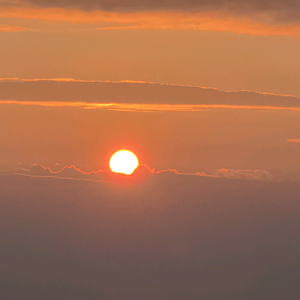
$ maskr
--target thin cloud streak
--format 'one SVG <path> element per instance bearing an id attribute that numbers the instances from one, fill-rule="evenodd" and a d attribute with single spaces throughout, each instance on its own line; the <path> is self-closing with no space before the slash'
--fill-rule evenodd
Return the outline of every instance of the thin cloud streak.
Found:
<path id="1" fill-rule="evenodd" d="M 24 27 L 18 26 L 4 25 L 0 25 L 0 32 L 25 32 L 32 31 L 32 29 Z"/>
<path id="2" fill-rule="evenodd" d="M 208 111 L 208 109 L 223 109 L 246 110 L 264 110 L 287 111 L 300 111 L 300 107 L 286 107 L 264 106 L 238 105 L 225 105 L 211 104 L 189 105 L 163 104 L 131 104 L 123 103 L 125 104 L 113 103 L 98 103 L 76 102 L 49 102 L 27 101 L 1 100 L 0 105 L 17 105 L 32 106 L 55 107 L 70 107 L 88 109 L 98 109 L 114 111 L 142 112 L 161 112 L 165 111 L 184 112 L 193 112 Z"/>
<path id="3" fill-rule="evenodd" d="M 134 80 L 117 80 L 119 81 L 107 80 L 104 81 L 100 80 L 89 80 L 69 78 L 28 78 L 30 79 L 22 78 L 0 78 L 0 82 L 50 82 L 73 83 L 124 83 L 143 84 L 156 85 L 161 86 L 184 87 L 197 88 L 207 90 L 212 90 L 224 92 L 226 93 L 241 92 L 253 93 L 261 95 L 265 95 L 285 97 L 291 97 L 296 99 L 295 95 L 287 94 L 281 94 L 268 92 L 264 92 L 248 90 L 240 90 L 234 91 L 224 90 L 220 90 L 214 87 L 201 86 L 193 85 L 182 85 L 178 84 L 160 83 L 150 81 Z"/>
<path id="4" fill-rule="evenodd" d="M 287 142 L 292 143 L 300 143 L 300 139 L 288 139 Z"/>

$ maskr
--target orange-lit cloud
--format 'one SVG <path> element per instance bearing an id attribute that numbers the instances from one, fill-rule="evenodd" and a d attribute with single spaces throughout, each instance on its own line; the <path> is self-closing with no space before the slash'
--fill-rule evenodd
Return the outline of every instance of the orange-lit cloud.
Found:
<path id="1" fill-rule="evenodd" d="M 0 82 L 13 82 L 20 81 L 20 79 L 18 78 L 0 78 Z"/>
<path id="2" fill-rule="evenodd" d="M 219 91 L 227 93 L 232 93 L 232 91 L 222 91 L 217 89 L 213 87 L 199 86 L 190 85 L 170 84 L 166 84 L 148 81 L 134 80 L 120 80 L 116 81 L 108 80 L 103 81 L 99 80 L 88 80 L 69 78 L 28 78 L 30 79 L 22 78 L 0 78 L 0 82 L 50 82 L 73 83 L 125 83 L 142 84 L 146 84 L 159 86 L 182 87 L 198 88 L 204 90 L 212 90 Z M 288 94 L 282 94 L 266 92 L 255 91 L 247 90 L 241 90 L 236 92 L 251 93 L 261 95 L 265 95 L 285 97 L 289 97 L 297 99 L 294 95 Z"/>
<path id="3" fill-rule="evenodd" d="M 130 81 L 122 81 L 116 82 L 112 81 L 78 80 L 64 78 L 58 79 L 32 79 L 4 78 L 0 80 L 1 87 L 0 92 L 0 104 L 5 105 L 19 105 L 53 107 L 76 107 L 86 109 L 96 109 L 120 111 L 146 112 L 165 111 L 180 111 L 184 112 L 205 111 L 213 109 L 265 110 L 300 111 L 300 100 L 294 96 L 244 91 L 236 92 L 226 92 L 211 88 L 207 88 L 192 86 L 173 85 Z"/>
<path id="4" fill-rule="evenodd" d="M 18 32 L 31 31 L 32 29 L 24 27 L 18 26 L 4 25 L 0 25 L 0 32 Z"/>
<path id="5" fill-rule="evenodd" d="M 76 107 L 86 109 L 98 109 L 114 111 L 142 112 L 176 111 L 181 112 L 195 112 L 206 111 L 209 109 L 224 109 L 247 110 L 259 110 L 294 111 L 300 111 L 300 107 L 279 107 L 271 106 L 239 105 L 220 105 L 216 104 L 190 105 L 179 104 L 181 105 L 167 104 L 131 104 L 123 103 L 125 104 L 113 103 L 98 103 L 76 102 L 50 102 L 28 101 L 0 100 L 0 105 L 19 105 L 32 106 L 55 107 Z"/>
<path id="6" fill-rule="evenodd" d="M 300 139 L 288 139 L 287 142 L 294 143 L 300 143 Z"/>
<path id="7" fill-rule="evenodd" d="M 38 20 L 49 22 L 66 22 L 76 24 L 93 24 L 98 26 L 93 29 L 104 30 L 185 30 L 231 32 L 240 34 L 261 35 L 291 36 L 300 34 L 300 24 L 297 22 L 274 22 L 268 14 L 262 14 L 253 17 L 246 15 L 233 14 L 220 10 L 216 11 L 194 12 L 172 11 L 149 11 L 127 12 L 103 11 L 99 10 L 87 11 L 71 8 L 70 9 L 55 7 L 49 8 L 33 7 L 2 7 L 0 11 L 0 18 L 12 18 Z"/>
<path id="8" fill-rule="evenodd" d="M 268 13 L 273 15 L 278 18 L 285 19 L 298 19 L 300 7 L 299 2 L 292 0 L 263 0 L 265 1 L 257 0 L 188 0 L 184 1 L 180 0 L 163 0 L 159 1 L 139 0 L 64 0 L 5 0 L 0 2 L 1 3 L 7 6 L 25 6 L 35 5 L 41 7 L 45 7 L 78 8 L 84 10 L 125 11 L 164 11 L 168 10 L 173 11 L 189 11 L 189 12 L 222 10 L 238 14 Z"/>

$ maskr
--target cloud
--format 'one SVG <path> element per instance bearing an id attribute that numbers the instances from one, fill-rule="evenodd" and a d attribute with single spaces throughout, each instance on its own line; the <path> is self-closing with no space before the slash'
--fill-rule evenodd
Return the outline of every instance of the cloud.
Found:
<path id="1" fill-rule="evenodd" d="M 145 104 L 127 104 L 105 103 L 98 103 L 76 102 L 72 103 L 68 102 L 45 102 L 23 101 L 14 101 L 10 100 L 6 101 L 0 101 L 0 105 L 16 105 L 52 107 L 76 107 L 86 109 L 99 109 L 111 111 L 134 112 L 196 112 L 207 111 L 210 109 L 247 110 L 270 110 L 293 111 L 300 111 L 300 107 L 283 107 L 263 106 L 259 106 L 227 105 L 183 105 Z"/>
<path id="2" fill-rule="evenodd" d="M 88 109 L 99 109 L 119 111 L 153 112 L 158 111 L 180 111 L 184 112 L 203 111 L 211 109 L 242 109 L 265 110 L 285 110 L 300 111 L 300 99 L 293 96 L 285 95 L 278 95 L 245 91 L 235 92 L 225 92 L 210 88 L 160 84 L 140 82 L 113 82 L 79 81 L 66 79 L 44 80 L 37 79 L 29 80 L 21 80 L 15 79 L 11 80 L 7 79 L 0 80 L 0 104 L 10 105 L 14 104 L 23 105 L 33 105 L 51 107 L 78 107 Z"/>
<path id="3" fill-rule="evenodd" d="M 40 164 L 35 164 L 29 169 L 17 169 L 12 171 L 11 174 L 28 176 L 35 177 L 51 177 L 63 179 L 84 180 L 100 182 L 106 182 L 126 184 L 136 184 L 141 182 L 145 180 L 150 177 L 153 172 L 148 166 L 141 164 L 138 167 L 131 176 L 120 174 L 114 173 L 108 170 L 102 170 L 87 172 L 83 171 L 78 168 L 74 166 L 67 166 L 63 167 L 60 171 L 54 172 L 48 167 L 46 167 Z"/>
<path id="4" fill-rule="evenodd" d="M 20 79 L 18 78 L 0 78 L 0 82 L 11 82 L 20 81 Z"/>
<path id="5" fill-rule="evenodd" d="M 101 175 L 106 171 L 90 172 L 85 172 L 79 169 L 74 166 L 67 166 L 63 167 L 60 171 L 55 172 L 53 171 L 48 167 L 39 164 L 35 164 L 29 169 L 17 169 L 11 172 L 14 174 L 19 174 L 32 176 L 45 177 L 51 177 L 75 179 L 97 180 L 101 180 Z"/>
<path id="6" fill-rule="evenodd" d="M 32 29 L 24 27 L 18 26 L 4 25 L 0 25 L 0 33 L 3 32 L 21 32 L 32 31 Z"/>
<path id="7" fill-rule="evenodd" d="M 291 22 L 285 13 L 281 10 L 269 12 L 263 11 L 259 12 L 251 10 L 247 13 L 241 14 L 234 13 L 229 9 L 205 9 L 185 11 L 177 10 L 141 10 L 127 11 L 123 9 L 119 10 L 82 10 L 83 6 L 67 5 L 68 2 L 59 2 L 52 6 L 42 5 L 41 7 L 31 6 L 27 6 L 21 7 L 17 6 L 7 7 L 2 7 L 0 11 L 0 17 L 5 18 L 16 18 L 23 19 L 40 20 L 48 22 L 68 22 L 74 24 L 97 24 L 97 30 L 181 30 L 204 31 L 232 32 L 240 34 L 279 36 L 292 36 L 300 34 L 300 24 L 297 18 Z M 84 1 L 81 3 L 89 3 Z M 69 2 L 71 4 L 75 2 Z"/>
<path id="8" fill-rule="evenodd" d="M 204 172 L 188 173 L 181 173 L 176 170 L 171 169 L 167 170 L 158 171 L 154 171 L 153 174 L 173 174 L 177 175 L 194 176 L 206 177 L 215 178 L 239 179 L 250 180 L 269 180 L 273 179 L 273 178 L 268 171 L 264 170 L 240 170 L 228 169 L 222 168 L 211 174 L 208 174 Z"/>
<path id="9" fill-rule="evenodd" d="M 300 139 L 288 139 L 287 142 L 292 143 L 300 143 Z"/>
<path id="10" fill-rule="evenodd" d="M 258 0 L 235 0 L 231 1 L 227 0 L 189 0 L 185 1 L 177 0 L 163 0 L 159 1 L 139 0 L 61 0 L 48 0 L 10 1 L 8 0 L 1 3 L 6 3 L 7 6 L 27 6 L 31 4 L 42 7 L 49 7 L 78 8 L 89 10 L 106 10 L 104 11 L 128 10 L 135 11 L 156 10 L 160 11 L 165 10 L 203 11 L 215 10 L 219 10 L 239 12 L 263 12 L 267 11 L 274 12 L 282 11 L 283 14 L 294 16 L 298 15 L 300 9 L 300 5 L 298 1 L 288 0 L 277 0 L 276 2 L 272 0 L 266 0 L 262 1 Z"/>
<path id="11" fill-rule="evenodd" d="M 239 179 L 258 180 L 268 180 L 272 179 L 272 178 L 268 171 L 262 170 L 238 170 L 228 169 L 222 168 L 224 169 L 221 169 L 216 172 L 216 176 L 231 179 Z"/>
<path id="12" fill-rule="evenodd" d="M 138 183 L 154 176 L 162 178 L 175 175 L 188 176 L 218 178 L 236 179 L 255 180 L 268 180 L 272 179 L 271 175 L 266 170 L 243 170 L 221 169 L 212 174 L 208 174 L 204 172 L 188 173 L 181 173 L 174 169 L 162 170 L 157 170 L 149 168 L 147 165 L 142 164 L 136 169 L 132 175 L 128 176 L 126 175 L 113 173 L 108 170 L 102 170 L 87 172 L 81 170 L 73 166 L 65 166 L 60 171 L 54 172 L 48 167 L 39 164 L 35 164 L 29 169 L 15 169 L 10 173 L 13 174 L 23 175 L 37 177 L 52 177 L 66 179 L 79 179 L 103 182 L 131 183 Z"/>

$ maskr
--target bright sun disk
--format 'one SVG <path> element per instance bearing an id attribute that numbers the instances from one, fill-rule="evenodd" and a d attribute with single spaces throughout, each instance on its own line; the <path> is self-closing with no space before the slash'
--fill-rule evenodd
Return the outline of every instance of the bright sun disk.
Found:
<path id="1" fill-rule="evenodd" d="M 120 173 L 128 175 L 131 175 L 134 171 L 139 165 L 139 162 L 137 156 L 132 152 L 128 150 L 121 150 L 116 152 L 115 152 L 110 159 L 109 164 L 111 171 L 115 173 Z"/>

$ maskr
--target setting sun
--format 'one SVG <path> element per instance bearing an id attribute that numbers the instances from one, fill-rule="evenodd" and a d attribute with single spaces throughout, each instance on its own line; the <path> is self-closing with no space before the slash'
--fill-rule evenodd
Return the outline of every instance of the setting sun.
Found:
<path id="1" fill-rule="evenodd" d="M 137 167 L 138 167 L 139 163 L 138 159 L 134 153 L 128 150 L 121 150 L 116 152 L 115 152 L 110 159 L 109 164 L 111 171 L 115 173 L 123 173 L 121 174 L 131 175 Z"/>

